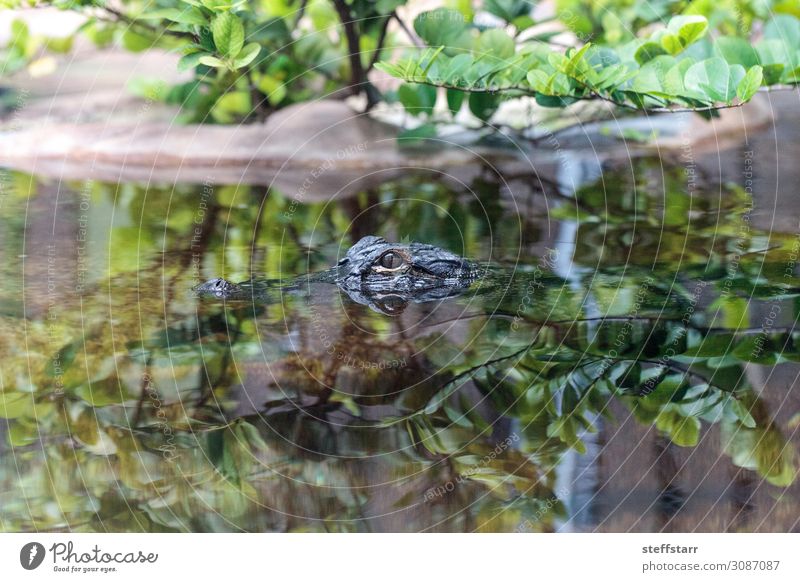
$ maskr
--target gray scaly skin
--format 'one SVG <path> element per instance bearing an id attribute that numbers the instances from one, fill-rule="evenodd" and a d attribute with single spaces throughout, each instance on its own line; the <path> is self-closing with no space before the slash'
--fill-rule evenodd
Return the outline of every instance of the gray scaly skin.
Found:
<path id="1" fill-rule="evenodd" d="M 432 245 L 417 243 L 404 244 L 390 243 L 379 237 L 367 235 L 350 248 L 343 259 L 333 268 L 323 272 L 301 277 L 282 285 L 269 281 L 234 284 L 218 277 L 195 287 L 196 294 L 229 300 L 264 299 L 271 289 L 285 292 L 300 289 L 304 283 L 318 282 L 335 284 L 354 301 L 386 314 L 400 313 L 409 303 L 422 303 L 459 295 L 481 276 L 481 269 L 476 263 Z"/>

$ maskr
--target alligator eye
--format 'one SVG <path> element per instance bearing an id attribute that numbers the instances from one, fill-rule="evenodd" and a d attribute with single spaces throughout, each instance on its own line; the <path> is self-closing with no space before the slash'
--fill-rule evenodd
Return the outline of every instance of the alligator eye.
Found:
<path id="1" fill-rule="evenodd" d="M 400 267 L 404 264 L 404 260 L 399 254 L 390 251 L 381 256 L 379 260 L 379 265 L 387 269 L 396 269 Z"/>

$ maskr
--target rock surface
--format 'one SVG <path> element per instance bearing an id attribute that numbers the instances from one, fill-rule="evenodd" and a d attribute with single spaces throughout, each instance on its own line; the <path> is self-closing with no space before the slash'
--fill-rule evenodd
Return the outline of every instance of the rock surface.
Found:
<path id="1" fill-rule="evenodd" d="M 599 124 L 585 124 L 559 134 L 556 143 L 543 138 L 536 144 L 498 135 L 493 147 L 474 145 L 474 133 L 459 143 L 445 138 L 424 150 L 398 147 L 397 127 L 357 112 L 342 101 L 322 100 L 289 107 L 274 114 L 263 124 L 228 126 L 176 124 L 176 109 L 130 95 L 128 86 L 135 77 L 156 77 L 167 83 L 179 80 L 174 68 L 176 56 L 157 51 L 134 54 L 117 51 L 81 51 L 63 58 L 70 60 L 48 77 L 31 78 L 28 74 L 17 75 L 10 84 L 19 96 L 0 122 L 0 165 L 33 173 L 67 179 L 93 179 L 105 181 L 251 183 L 271 185 L 292 198 L 313 200 L 348 195 L 410 172 L 442 172 L 465 182 L 488 163 L 502 166 L 503 172 L 535 171 L 552 176 L 567 152 L 599 159 L 643 155 L 654 148 L 660 151 L 690 147 L 697 150 L 739 143 L 746 134 L 771 123 L 771 110 L 757 102 L 740 109 L 725 110 L 721 119 L 710 124 L 691 114 L 627 118 Z M 616 138 L 632 129 L 647 135 L 656 130 L 657 139 L 646 146 Z"/>
<path id="2" fill-rule="evenodd" d="M 474 165 L 476 153 L 460 148 L 444 148 L 434 151 L 407 153 L 398 146 L 395 129 L 353 111 L 344 102 L 323 100 L 289 107 L 271 116 L 265 124 L 230 126 L 200 125 L 181 126 L 170 122 L 146 121 L 130 123 L 92 121 L 88 123 L 46 123 L 0 134 L 0 164 L 38 174 L 70 179 L 94 179 L 108 181 L 242 183 L 270 184 L 290 196 L 309 200 L 325 198 L 342 191 L 357 191 L 415 170 L 454 168 Z"/>

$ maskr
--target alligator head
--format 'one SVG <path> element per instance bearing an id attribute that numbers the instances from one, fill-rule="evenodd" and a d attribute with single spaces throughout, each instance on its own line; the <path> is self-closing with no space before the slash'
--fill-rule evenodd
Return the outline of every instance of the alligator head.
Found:
<path id="1" fill-rule="evenodd" d="M 404 244 L 390 243 L 381 237 L 367 236 L 360 240 L 348 250 L 347 254 L 337 265 L 336 283 L 353 300 L 386 314 L 400 313 L 410 303 L 421 303 L 441 299 L 459 294 L 473 282 L 477 275 L 477 266 L 464 258 L 432 245 L 417 243 Z"/>

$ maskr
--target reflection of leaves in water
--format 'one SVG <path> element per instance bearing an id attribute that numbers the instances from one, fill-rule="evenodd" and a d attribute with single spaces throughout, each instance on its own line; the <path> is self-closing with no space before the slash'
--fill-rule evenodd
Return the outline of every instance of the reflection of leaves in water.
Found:
<path id="1" fill-rule="evenodd" d="M 740 405 L 748 413 L 744 419 L 734 411 L 737 417 L 736 421 L 723 424 L 722 444 L 735 465 L 746 469 L 755 470 L 766 477 L 767 481 L 778 486 L 788 486 L 794 481 L 796 472 L 796 454 L 791 445 L 787 443 L 780 431 L 770 417 L 763 400 L 749 393 Z"/>
<path id="2" fill-rule="evenodd" d="M 414 180 L 387 184 L 366 194 L 367 208 L 320 204 L 296 205 L 286 198 L 244 187 L 220 189 L 208 204 L 202 249 L 190 242 L 199 215 L 195 189 L 150 189 L 94 185 L 96 213 L 104 196 L 125 220 L 111 231 L 126 252 L 97 260 L 80 310 L 68 293 L 53 322 L 33 317 L 22 331 L 18 313 L 0 318 L 0 417 L 7 422 L 3 447 L 13 450 L 0 467 L 4 491 L 3 522 L 12 529 L 207 530 L 370 530 L 373 522 L 365 510 L 409 512 L 429 502 L 431 522 L 447 529 L 513 530 L 524 520 L 534 530 L 549 530 L 566 513 L 554 485 L 554 471 L 568 448 L 581 452 L 598 415 L 611 418 L 611 402 L 623 405 L 640 424 L 654 427 L 681 447 L 695 446 L 711 423 L 721 426 L 723 447 L 734 465 L 757 472 L 776 487 L 793 484 L 796 465 L 793 449 L 743 373 L 745 364 L 770 365 L 800 361 L 797 332 L 746 330 L 754 306 L 743 297 L 783 302 L 787 326 L 795 321 L 796 282 L 781 265 L 792 253 L 789 237 L 752 235 L 739 249 L 737 216 L 699 196 L 689 204 L 678 179 L 659 168 L 642 170 L 650 191 L 666 190 L 668 204 L 657 197 L 635 196 L 625 179 L 604 181 L 613 191 L 590 186 L 578 193 L 578 207 L 565 202 L 552 217 L 579 221 L 575 260 L 587 273 L 569 282 L 545 272 L 532 304 L 517 312 L 520 297 L 506 296 L 503 313 L 520 316 L 516 330 L 506 316 L 463 318 L 456 334 L 435 327 L 398 343 L 393 322 L 377 313 L 352 310 L 346 314 L 367 332 L 344 334 L 334 346 L 360 362 L 408 358 L 405 368 L 363 370 L 331 360 L 313 341 L 313 321 L 329 319 L 325 311 L 311 315 L 300 298 L 254 308 L 196 304 L 183 291 L 196 284 L 192 253 L 200 252 L 204 273 L 247 280 L 251 269 L 270 277 L 321 269 L 335 261 L 341 236 L 356 214 L 370 233 L 395 232 L 483 258 L 489 231 L 500 248 L 514 248 L 519 234 L 503 209 L 497 182 L 482 176 L 473 186 L 480 200 L 462 205 L 442 183 Z M 708 281 L 709 296 L 729 295 L 682 321 L 698 278 Z M 688 234 L 669 231 L 658 239 L 658 256 L 630 252 L 631 244 L 650 249 L 647 238 L 663 221 L 671 225 L 692 224 Z M 378 509 L 374 482 L 391 482 L 391 497 Z M 426 503 L 425 493 L 448 483 L 454 488 Z M 589 295 L 603 317 L 589 318 L 583 308 Z M 535 266 L 518 264 L 517 278 L 524 282 Z M 636 292 L 652 276 L 655 280 L 641 303 Z M 631 220 L 636 220 L 642 240 L 629 239 Z M 736 208 L 742 193 L 733 191 L 725 203 Z M 732 277 L 728 271 L 735 254 L 744 252 Z M 286 347 L 288 334 L 308 340 Z M 397 206 L 371 204 L 404 197 Z M 465 239 L 454 240 L 454 219 Z M 514 444 L 491 453 L 509 437 Z M 337 390 L 326 389 L 319 380 L 330 380 Z M 606 237 L 623 245 L 597 243 Z"/>

